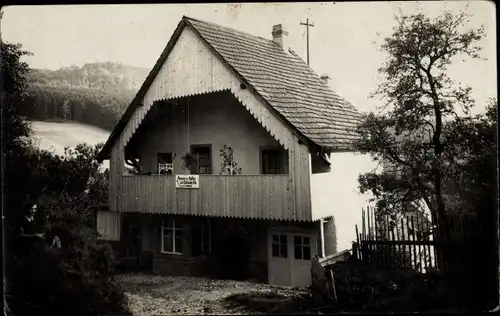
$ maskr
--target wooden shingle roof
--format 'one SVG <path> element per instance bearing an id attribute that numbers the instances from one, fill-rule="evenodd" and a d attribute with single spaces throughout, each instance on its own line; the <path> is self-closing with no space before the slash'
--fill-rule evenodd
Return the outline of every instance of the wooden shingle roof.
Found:
<path id="1" fill-rule="evenodd" d="M 293 51 L 289 49 L 286 53 L 278 44 L 271 40 L 255 36 L 229 28 L 207 22 L 186 18 L 189 22 L 210 45 L 253 86 L 260 95 L 302 134 L 321 147 L 345 149 L 350 147 L 351 142 L 356 138 L 355 128 L 360 119 L 360 114 L 355 107 L 332 91 L 324 81 Z"/>
<path id="2" fill-rule="evenodd" d="M 187 17 L 183 17 L 170 42 L 138 93 L 131 105 L 115 128 L 100 154 L 100 159 L 108 157 L 111 144 L 119 134 L 133 112 L 131 108 L 136 105 L 145 93 L 168 54 L 168 47 L 173 45 L 183 27 L 191 26 L 214 51 L 245 81 L 281 116 L 303 136 L 315 144 L 328 150 L 347 150 L 351 148 L 352 141 L 357 138 L 356 127 L 362 116 L 355 107 L 332 91 L 326 83 L 293 51 L 288 48 L 286 52 L 274 41 L 215 24 Z"/>

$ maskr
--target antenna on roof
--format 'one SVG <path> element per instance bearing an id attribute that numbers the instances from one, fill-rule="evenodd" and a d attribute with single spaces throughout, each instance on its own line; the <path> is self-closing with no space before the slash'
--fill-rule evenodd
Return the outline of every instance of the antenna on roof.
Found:
<path id="1" fill-rule="evenodd" d="M 313 23 L 309 23 L 309 19 L 307 18 L 305 23 L 301 22 L 300 21 L 300 25 L 302 25 L 306 26 L 306 32 L 307 50 L 307 63 L 309 66 L 309 27 L 314 27 L 314 25 Z"/>

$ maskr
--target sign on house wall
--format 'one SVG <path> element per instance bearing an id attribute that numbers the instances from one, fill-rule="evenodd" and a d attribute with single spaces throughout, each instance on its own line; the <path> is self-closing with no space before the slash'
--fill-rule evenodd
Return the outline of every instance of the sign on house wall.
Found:
<path id="1" fill-rule="evenodd" d="M 198 189 L 199 187 L 199 175 L 176 175 L 176 188 L 194 188 Z"/>

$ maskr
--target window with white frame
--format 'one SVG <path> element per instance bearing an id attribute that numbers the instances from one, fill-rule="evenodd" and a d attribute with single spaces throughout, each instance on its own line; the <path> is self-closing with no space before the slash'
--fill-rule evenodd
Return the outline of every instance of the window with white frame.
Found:
<path id="1" fill-rule="evenodd" d="M 182 250 L 183 244 L 182 246 L 183 231 L 182 226 L 180 221 L 174 219 L 176 218 L 167 217 L 169 218 L 163 218 L 162 223 L 162 242 L 161 246 L 164 253 L 182 254 Z"/>
<path id="2" fill-rule="evenodd" d="M 294 235 L 294 255 L 295 259 L 304 260 L 310 260 L 311 258 L 311 252 L 310 237 L 296 235 L 295 237 Z"/>
<path id="3" fill-rule="evenodd" d="M 169 175 L 173 174 L 173 156 L 171 152 L 169 153 L 158 153 L 157 156 L 157 174 L 164 174 Z"/>
<path id="4" fill-rule="evenodd" d="M 287 258 L 287 235 L 285 234 L 273 234 L 272 237 L 272 256 L 274 257 L 278 257 Z"/>

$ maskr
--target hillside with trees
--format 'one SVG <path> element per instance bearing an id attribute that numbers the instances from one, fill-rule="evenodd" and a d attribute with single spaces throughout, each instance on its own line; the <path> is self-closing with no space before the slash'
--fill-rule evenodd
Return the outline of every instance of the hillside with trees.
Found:
<path id="1" fill-rule="evenodd" d="M 112 129 L 125 109 L 131 101 L 148 73 L 148 69 L 110 62 L 103 63 L 88 63 L 80 67 L 75 66 L 61 68 L 57 70 L 37 69 L 31 69 L 27 76 L 28 87 L 25 91 L 25 102 L 18 105 L 21 114 L 31 120 L 69 120 L 88 124 L 108 130 Z"/>

